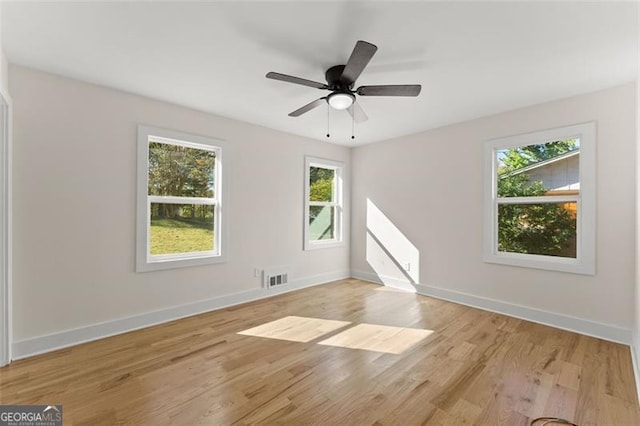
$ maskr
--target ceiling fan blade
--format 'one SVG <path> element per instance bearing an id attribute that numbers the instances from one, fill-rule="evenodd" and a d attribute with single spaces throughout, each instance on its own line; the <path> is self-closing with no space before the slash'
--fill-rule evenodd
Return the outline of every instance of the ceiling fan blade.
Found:
<path id="1" fill-rule="evenodd" d="M 369 119 L 359 103 L 358 102 L 354 102 L 349 108 L 347 108 L 348 111 L 353 118 L 356 123 L 366 122 Z"/>
<path id="2" fill-rule="evenodd" d="M 301 78 L 279 73 L 274 72 L 270 72 L 266 74 L 266 78 L 297 84 L 303 85 L 320 89 L 326 89 L 329 87 L 325 84 L 321 83 Z"/>
<path id="3" fill-rule="evenodd" d="M 365 41 L 358 41 L 343 71 L 340 79 L 341 83 L 349 86 L 355 82 L 369 62 L 377 50 L 377 46 L 374 45 Z"/>
<path id="4" fill-rule="evenodd" d="M 357 94 L 363 96 L 407 96 L 414 97 L 419 95 L 421 91 L 421 85 L 378 85 L 374 86 L 362 86 L 357 89 Z"/>
<path id="5" fill-rule="evenodd" d="M 322 97 L 305 105 L 302 107 L 288 114 L 289 116 L 293 117 L 297 117 L 321 105 L 325 101 L 326 97 Z"/>

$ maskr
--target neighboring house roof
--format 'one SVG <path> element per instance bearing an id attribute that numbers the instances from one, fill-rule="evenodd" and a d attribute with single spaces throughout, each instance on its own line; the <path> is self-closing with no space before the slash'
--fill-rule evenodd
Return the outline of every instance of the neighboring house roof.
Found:
<path id="1" fill-rule="evenodd" d="M 510 177 L 539 168 L 547 166 L 551 164 L 571 158 L 579 155 L 579 148 L 578 148 L 563 154 L 547 160 L 536 163 L 530 165 L 516 170 L 501 176 L 500 178 Z"/>

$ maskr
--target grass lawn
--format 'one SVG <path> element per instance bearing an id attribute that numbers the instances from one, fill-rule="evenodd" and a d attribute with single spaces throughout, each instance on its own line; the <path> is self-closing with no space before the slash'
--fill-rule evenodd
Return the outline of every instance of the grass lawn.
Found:
<path id="1" fill-rule="evenodd" d="M 207 224 L 202 222 L 170 219 L 151 220 L 150 234 L 151 255 L 157 255 L 207 251 L 214 250 L 212 222 Z"/>

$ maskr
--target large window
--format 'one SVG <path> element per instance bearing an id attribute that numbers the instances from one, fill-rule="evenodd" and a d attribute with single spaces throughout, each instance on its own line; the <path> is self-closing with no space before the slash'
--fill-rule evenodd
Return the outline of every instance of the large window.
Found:
<path id="1" fill-rule="evenodd" d="M 207 138 L 139 125 L 138 132 L 138 202 L 137 271 L 145 271 L 197 265 L 223 261 L 222 201 L 222 149 L 219 142 Z"/>
<path id="2" fill-rule="evenodd" d="M 485 147 L 485 261 L 513 265 L 586 274 L 595 274 L 595 123 L 589 123 L 488 141 Z"/>
<path id="3" fill-rule="evenodd" d="M 343 211 L 342 192 L 343 182 L 342 173 L 343 167 L 342 163 L 310 157 L 305 158 L 305 241 L 304 246 L 306 250 L 334 246 L 342 243 L 342 219 Z"/>

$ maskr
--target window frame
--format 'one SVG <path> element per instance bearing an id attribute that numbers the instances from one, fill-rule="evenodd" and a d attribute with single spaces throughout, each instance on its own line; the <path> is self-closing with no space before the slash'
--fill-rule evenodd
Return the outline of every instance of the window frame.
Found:
<path id="1" fill-rule="evenodd" d="M 220 140 L 202 136 L 150 126 L 138 125 L 137 147 L 138 151 L 137 161 L 136 268 L 136 272 L 145 272 L 226 262 L 227 258 L 227 231 L 226 196 L 227 190 L 226 165 L 223 161 L 224 142 Z M 148 194 L 149 157 L 149 146 L 151 142 L 162 143 L 215 152 L 216 156 L 214 170 L 214 193 L 212 198 L 202 197 L 162 196 Z M 163 255 L 150 255 L 150 203 L 214 205 L 214 250 L 191 253 L 182 253 Z"/>
<path id="2" fill-rule="evenodd" d="M 484 146 L 484 242 L 483 258 L 485 262 L 499 264 L 595 276 L 596 269 L 596 122 L 589 122 L 564 127 L 488 140 Z M 497 169 L 498 165 L 496 152 L 499 150 L 574 138 L 580 138 L 579 174 L 580 190 L 579 195 L 560 195 L 536 197 L 505 197 L 501 198 L 497 196 Z M 576 258 L 570 258 L 544 255 L 503 252 L 498 251 L 498 204 L 526 204 L 557 203 L 559 202 L 576 202 L 577 211 L 576 224 Z"/>
<path id="3" fill-rule="evenodd" d="M 304 250 L 311 250 L 343 246 L 344 245 L 343 232 L 344 200 L 343 201 L 344 187 L 344 163 L 337 161 L 315 157 L 305 156 L 304 189 Z M 334 238 L 326 240 L 310 240 L 309 218 L 310 214 L 310 206 L 330 206 L 335 208 L 334 225 Z M 333 170 L 335 171 L 334 190 L 333 189 L 334 201 L 328 202 L 310 201 L 310 167 L 318 167 Z"/>

